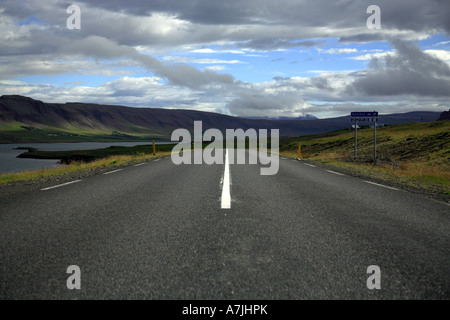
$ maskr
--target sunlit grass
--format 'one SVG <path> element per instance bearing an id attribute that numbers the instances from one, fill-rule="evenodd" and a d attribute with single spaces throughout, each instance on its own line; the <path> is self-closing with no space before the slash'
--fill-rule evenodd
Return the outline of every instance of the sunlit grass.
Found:
<path id="1" fill-rule="evenodd" d="M 389 126 L 377 129 L 377 156 L 390 159 L 377 164 L 360 162 L 346 161 L 353 158 L 353 145 L 352 132 L 344 132 L 336 134 L 306 137 L 300 137 L 296 140 L 292 139 L 284 146 L 284 150 L 280 154 L 287 157 L 297 158 L 297 146 L 302 145 L 301 159 L 311 160 L 356 172 L 367 177 L 371 177 L 437 191 L 446 194 L 450 194 L 450 152 L 449 143 L 450 121 L 442 122 L 418 123 Z M 373 155 L 373 129 L 358 130 L 358 157 L 370 159 Z"/>
<path id="2" fill-rule="evenodd" d="M 335 153 L 322 153 L 318 155 L 305 154 L 303 152 L 301 156 L 303 160 L 311 160 L 356 172 L 365 176 L 377 178 L 387 181 L 397 182 L 412 186 L 436 190 L 446 194 L 450 194 L 450 167 L 439 163 L 434 164 L 427 161 L 414 161 L 402 162 L 399 164 L 389 164 L 385 163 L 376 165 L 369 163 L 348 162 L 344 161 L 340 155 Z M 281 156 L 293 158 L 297 158 L 297 152 L 289 151 L 285 152 L 280 152 Z"/>
<path id="3" fill-rule="evenodd" d="M 24 171 L 15 173 L 10 173 L 0 174 L 0 184 L 11 182 L 29 181 L 42 179 L 76 173 L 80 172 L 93 171 L 97 169 L 131 165 L 162 157 L 169 156 L 172 152 L 157 152 L 156 155 L 149 154 L 129 155 L 125 155 L 113 156 L 89 162 L 74 162 L 69 165 L 62 165 L 57 168 Z"/>

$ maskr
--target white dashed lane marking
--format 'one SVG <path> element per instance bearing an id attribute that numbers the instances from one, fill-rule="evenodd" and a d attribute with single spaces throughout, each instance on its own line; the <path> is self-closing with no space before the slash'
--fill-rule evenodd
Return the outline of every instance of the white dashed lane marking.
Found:
<path id="1" fill-rule="evenodd" d="M 344 174 L 329 170 L 324 170 L 326 171 L 333 174 L 337 175 L 344 176 Z"/>
<path id="2" fill-rule="evenodd" d="M 106 175 L 118 172 L 124 169 L 118 169 L 113 171 L 102 173 L 105 175 Z"/>
<path id="3" fill-rule="evenodd" d="M 228 149 L 226 149 L 225 160 L 224 173 L 222 186 L 221 207 L 223 209 L 229 209 L 231 208 L 231 204 L 230 183 L 230 177 L 229 164 Z"/>
<path id="4" fill-rule="evenodd" d="M 60 187 L 75 183 L 82 181 L 83 180 L 77 180 L 73 181 L 57 185 L 41 189 L 43 191 L 44 191 Z"/>
<path id="5" fill-rule="evenodd" d="M 144 163 L 146 162 L 142 163 L 141 163 L 134 165 L 136 167 L 141 166 L 147 163 Z"/>
<path id="6" fill-rule="evenodd" d="M 397 190 L 398 191 L 399 189 L 392 187 L 376 183 L 369 181 L 364 181 L 367 183 L 381 187 L 393 190 Z"/>

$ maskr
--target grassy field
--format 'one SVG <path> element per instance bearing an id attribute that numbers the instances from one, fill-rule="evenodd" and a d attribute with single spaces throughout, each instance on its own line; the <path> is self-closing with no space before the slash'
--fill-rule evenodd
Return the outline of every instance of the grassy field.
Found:
<path id="1" fill-rule="evenodd" d="M 285 138 L 280 140 L 280 153 L 285 156 L 297 158 L 298 145 L 301 145 L 301 159 L 307 159 L 353 171 L 366 176 L 416 187 L 423 188 L 450 195 L 450 121 L 441 121 L 441 122 L 415 123 L 387 126 L 377 129 L 377 164 L 373 160 L 373 129 L 369 128 L 358 130 L 358 150 L 357 159 L 353 159 L 354 153 L 354 131 L 342 130 L 320 135 L 308 136 L 296 138 Z"/>
<path id="2" fill-rule="evenodd" d="M 152 153 L 146 154 L 145 153 L 130 155 L 114 155 L 88 162 L 80 161 L 74 161 L 67 165 L 62 165 L 58 168 L 38 170 L 26 171 L 15 173 L 0 174 L 0 184 L 3 184 L 11 182 L 29 181 L 43 179 L 71 174 L 81 172 L 91 171 L 91 172 L 102 169 L 127 166 L 151 160 L 157 158 L 168 156 L 172 153 L 169 151 L 160 151 L 153 155 Z"/>
<path id="3" fill-rule="evenodd" d="M 61 159 L 64 164 L 57 168 L 0 174 L 0 184 L 4 184 L 10 182 L 29 181 L 65 175 L 79 172 L 94 171 L 99 169 L 125 166 L 147 161 L 156 158 L 170 155 L 173 147 L 173 144 L 161 145 L 156 145 L 156 154 L 153 156 L 153 144 L 142 145 L 131 147 L 113 146 L 108 148 L 91 150 L 59 151 L 41 151 L 31 148 L 24 148 L 29 150 L 20 156 L 27 158 L 46 159 Z"/>

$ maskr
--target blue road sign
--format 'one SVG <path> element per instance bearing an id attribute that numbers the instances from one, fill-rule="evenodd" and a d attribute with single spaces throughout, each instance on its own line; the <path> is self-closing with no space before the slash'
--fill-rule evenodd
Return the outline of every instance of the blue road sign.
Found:
<path id="1" fill-rule="evenodd" d="M 351 121 L 356 123 L 353 125 L 355 134 L 354 153 L 354 157 L 356 160 L 357 154 L 357 128 L 358 130 L 357 122 L 378 122 L 378 112 L 374 111 L 375 112 L 351 112 Z M 377 125 L 375 124 L 373 125 L 374 131 L 374 158 L 376 161 L 376 129 Z"/>
<path id="2" fill-rule="evenodd" d="M 351 117 L 359 117 L 363 118 L 372 117 L 378 117 L 378 112 L 351 112 Z"/>
<path id="3" fill-rule="evenodd" d="M 377 117 L 367 117 L 365 118 L 359 117 L 355 118 L 351 118 L 351 121 L 354 122 L 378 122 L 379 120 L 379 118 Z"/>

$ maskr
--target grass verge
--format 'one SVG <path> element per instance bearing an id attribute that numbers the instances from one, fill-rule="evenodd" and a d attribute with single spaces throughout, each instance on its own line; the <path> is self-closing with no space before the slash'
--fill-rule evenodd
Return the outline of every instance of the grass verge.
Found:
<path id="1" fill-rule="evenodd" d="M 307 160 L 358 174 L 363 177 L 375 179 L 399 185 L 421 189 L 425 189 L 439 194 L 450 195 L 450 121 L 443 122 L 416 123 L 388 126 L 377 129 L 377 162 L 370 161 L 373 151 L 373 129 L 358 130 L 358 158 L 353 160 L 354 133 L 347 131 L 332 132 L 328 134 L 285 139 L 280 145 L 280 154 L 287 157 L 298 158 L 297 149 L 301 144 L 301 158 Z"/>
<path id="2" fill-rule="evenodd" d="M 10 173 L 0 174 L 0 185 L 12 182 L 20 182 L 37 180 L 83 172 L 92 172 L 100 169 L 104 169 L 128 166 L 162 157 L 168 156 L 172 153 L 169 150 L 164 152 L 157 152 L 156 155 L 150 154 L 126 155 L 116 155 L 103 158 L 88 162 L 78 161 L 74 161 L 67 165 L 62 165 L 57 168 L 38 170 L 33 170 L 14 173 Z"/>

